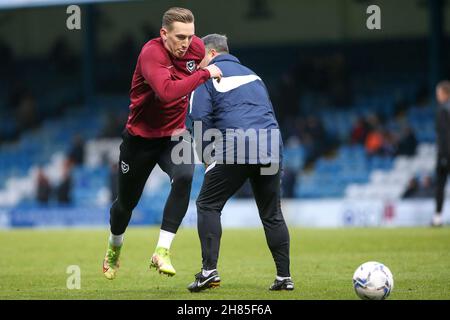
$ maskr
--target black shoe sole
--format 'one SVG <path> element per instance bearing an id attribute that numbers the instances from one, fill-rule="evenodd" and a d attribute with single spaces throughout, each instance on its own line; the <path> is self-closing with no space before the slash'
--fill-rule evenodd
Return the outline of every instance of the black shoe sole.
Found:
<path id="1" fill-rule="evenodd" d="M 282 289 L 269 289 L 269 291 L 292 291 L 295 289 L 293 288 L 289 289 L 285 288 L 280 288 Z"/>
<path id="2" fill-rule="evenodd" d="M 188 289 L 191 293 L 204 291 L 205 290 L 210 289 L 214 289 L 220 287 L 220 282 L 212 282 L 207 285 L 201 287 L 189 288 Z"/>

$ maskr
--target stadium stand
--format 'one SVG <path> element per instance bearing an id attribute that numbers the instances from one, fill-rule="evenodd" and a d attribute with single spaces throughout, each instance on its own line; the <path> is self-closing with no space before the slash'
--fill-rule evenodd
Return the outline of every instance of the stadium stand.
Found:
<path id="1" fill-rule="evenodd" d="M 73 195 L 75 206 L 107 204 L 109 200 L 109 182 L 110 166 L 118 157 L 119 138 L 106 138 L 96 139 L 100 135 L 108 110 L 104 109 L 95 117 L 91 117 L 86 121 L 89 110 L 81 108 L 70 110 L 63 118 L 56 121 L 46 121 L 41 128 L 24 135 L 17 143 L 0 146 L 2 152 L 0 173 L 5 181 L 0 198 L 1 206 L 16 205 L 23 199 L 32 200 L 36 176 L 36 164 L 45 165 L 45 171 L 53 184 L 58 183 L 61 178 L 62 163 L 64 156 L 63 150 L 67 150 L 73 136 L 82 131 L 87 142 L 85 148 L 86 152 L 85 163 L 74 168 L 73 173 L 74 182 Z M 407 115 L 408 121 L 416 132 L 420 143 L 417 154 L 413 157 L 386 155 L 368 155 L 363 144 L 342 143 L 332 156 L 322 156 L 317 159 L 312 170 L 302 170 L 305 160 L 305 150 L 301 143 L 288 143 L 284 155 L 285 166 L 298 173 L 294 196 L 301 198 L 348 197 L 352 198 L 375 197 L 382 197 L 386 194 L 398 198 L 405 190 L 412 176 L 431 172 L 434 166 L 433 157 L 428 156 L 434 153 L 433 145 L 434 133 L 433 113 L 431 107 L 409 108 Z M 343 140 L 348 138 L 352 123 L 349 119 L 354 119 L 360 115 L 361 108 L 354 109 L 360 112 L 327 110 L 321 111 L 321 119 L 329 133 L 338 135 Z M 192 196 L 193 200 L 201 187 L 201 165 L 195 174 Z M 156 178 L 150 180 L 158 186 L 159 191 L 165 184 L 168 193 L 168 183 L 164 184 L 156 173 Z M 164 196 L 158 197 L 150 191 L 148 196 L 151 202 L 164 200 Z M 381 187 L 389 182 L 390 188 Z M 49 141 L 44 146 L 40 141 Z M 108 101 L 103 101 L 103 105 L 109 105 Z"/>
<path id="2" fill-rule="evenodd" d="M 284 157 L 283 197 L 299 199 L 368 199 L 401 198 L 410 186 L 411 180 L 433 175 L 431 154 L 435 137 L 434 126 L 434 109 L 429 103 L 429 94 L 423 90 L 426 79 L 421 62 L 425 53 L 421 50 L 412 50 L 423 46 L 423 42 L 413 40 L 408 42 L 354 43 L 350 45 L 313 45 L 302 47 L 273 47 L 261 48 L 256 52 L 250 48 L 237 48 L 234 53 L 245 63 L 258 72 L 267 84 L 283 134 L 285 144 Z M 43 170 L 53 188 L 46 210 L 62 206 L 68 209 L 68 216 L 79 210 L 107 213 L 114 193 L 114 165 L 117 161 L 120 136 L 127 115 L 128 97 L 123 95 L 129 85 L 129 73 L 109 66 L 122 64 L 123 57 L 106 56 L 96 65 L 99 71 L 98 90 L 105 93 L 87 104 L 79 103 L 79 70 L 72 67 L 70 77 L 59 69 L 68 67 L 63 63 L 55 64 L 51 61 L 15 61 L 16 70 L 27 70 L 27 77 L 9 84 L 7 75 L 0 76 L 7 86 L 0 88 L 1 101 L 7 102 L 0 109 L 3 124 L 0 129 L 0 208 L 41 208 L 43 204 L 36 200 L 36 187 L 39 168 Z M 145 190 L 137 209 L 137 221 L 141 212 L 142 221 L 159 221 L 169 187 L 169 179 L 159 170 L 155 170 Z M 70 203 L 60 204 L 55 194 L 63 179 L 66 158 L 70 156 L 74 136 L 80 136 L 84 142 L 84 161 L 70 170 L 71 183 L 66 184 Z M 32 129 L 21 130 L 15 113 L 11 113 L 24 97 L 14 98 L 14 92 L 28 92 L 34 97 L 38 122 Z M 201 187 L 204 169 L 200 165 L 196 167 L 190 200 L 195 200 Z M 283 65 L 268 60 L 282 49 L 287 63 Z M 410 49 L 411 55 L 399 60 L 397 54 Z M 114 77 L 115 89 L 104 86 Z M 379 48 L 388 46 L 392 48 L 388 54 L 381 52 Z M 370 63 L 362 63 L 358 57 L 364 55 Z M 240 193 L 236 196 L 249 197 L 248 193 Z M 380 188 L 387 182 L 390 188 Z M 27 81 L 28 78 L 42 81 Z"/>

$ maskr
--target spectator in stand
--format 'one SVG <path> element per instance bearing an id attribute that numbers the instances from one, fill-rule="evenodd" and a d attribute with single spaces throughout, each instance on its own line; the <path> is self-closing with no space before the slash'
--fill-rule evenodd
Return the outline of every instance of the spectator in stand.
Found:
<path id="1" fill-rule="evenodd" d="M 380 154 L 382 156 L 388 157 L 392 157 L 395 155 L 396 147 L 396 141 L 394 136 L 392 132 L 388 130 L 383 130 L 382 134 L 383 138 L 383 143 Z"/>
<path id="2" fill-rule="evenodd" d="M 71 148 L 69 151 L 68 158 L 72 163 L 72 164 L 76 166 L 83 165 L 84 161 L 85 149 L 84 151 L 85 144 L 83 139 L 80 134 L 79 136 L 78 134 L 73 137 L 73 139 Z"/>
<path id="3" fill-rule="evenodd" d="M 405 192 L 403 193 L 402 198 L 410 198 L 414 197 L 415 193 L 417 192 L 419 187 L 419 183 L 417 177 L 413 177 L 409 182 L 408 186 Z"/>
<path id="4" fill-rule="evenodd" d="M 414 132 L 411 127 L 407 126 L 408 127 L 405 127 L 398 143 L 396 154 L 397 155 L 413 156 L 416 152 L 416 150 L 418 142 Z"/>
<path id="5" fill-rule="evenodd" d="M 377 114 L 373 113 L 368 115 L 367 116 L 366 118 L 368 130 L 369 132 L 376 129 L 381 127 L 381 124 L 380 119 Z"/>
<path id="6" fill-rule="evenodd" d="M 431 176 L 427 175 L 424 175 L 420 181 L 420 187 L 416 197 L 421 198 L 433 198 L 433 197 L 435 193 L 435 183 Z"/>
<path id="7" fill-rule="evenodd" d="M 432 221 L 433 226 L 443 226 L 442 212 L 444 201 L 444 191 L 448 175 L 450 172 L 450 81 L 442 81 L 437 85 L 436 92 L 436 98 L 439 105 L 437 112 L 436 122 L 437 142 L 438 151 L 436 165 L 437 185 L 435 202 L 436 200 L 436 211 Z"/>
<path id="8" fill-rule="evenodd" d="M 62 180 L 58 187 L 57 188 L 57 201 L 59 204 L 66 205 L 70 205 L 72 202 L 71 191 L 72 193 L 72 171 L 73 163 L 71 160 L 67 159 L 64 164 L 63 167 L 63 171 Z"/>
<path id="9" fill-rule="evenodd" d="M 382 150 L 384 142 L 383 135 L 381 128 L 376 128 L 376 129 L 369 132 L 365 141 L 365 145 L 366 153 L 369 156 L 373 156 L 379 154 Z"/>
<path id="10" fill-rule="evenodd" d="M 413 177 L 410 181 L 407 189 L 403 194 L 402 198 L 433 198 L 435 191 L 435 183 L 431 176 L 426 175 L 420 178 L 418 177 Z"/>
<path id="11" fill-rule="evenodd" d="M 44 171 L 40 166 L 38 169 L 36 183 L 36 199 L 38 203 L 43 204 L 48 204 L 52 190 L 49 180 Z"/>
<path id="12" fill-rule="evenodd" d="M 368 134 L 368 124 L 366 120 L 361 117 L 356 120 L 356 122 L 353 128 L 352 127 L 351 137 L 350 139 L 352 144 L 364 144 Z"/>
<path id="13" fill-rule="evenodd" d="M 312 163 L 324 153 L 327 149 L 329 145 L 329 142 L 327 138 L 326 132 L 322 124 L 318 118 L 314 116 L 309 116 L 306 120 L 304 127 L 303 137 L 301 139 L 305 146 L 305 150 L 308 150 L 305 161 L 305 165 L 307 166 Z"/>

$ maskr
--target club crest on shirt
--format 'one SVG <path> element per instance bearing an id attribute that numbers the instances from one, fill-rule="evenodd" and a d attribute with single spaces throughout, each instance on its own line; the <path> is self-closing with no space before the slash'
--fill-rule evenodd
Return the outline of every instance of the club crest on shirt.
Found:
<path id="1" fill-rule="evenodd" d="M 126 174 L 129 170 L 129 165 L 127 164 L 123 161 L 121 161 L 121 169 L 123 174 Z"/>
<path id="2" fill-rule="evenodd" d="M 187 70 L 192 73 L 195 70 L 196 66 L 195 61 L 193 60 L 191 60 L 187 62 L 186 65 Z"/>

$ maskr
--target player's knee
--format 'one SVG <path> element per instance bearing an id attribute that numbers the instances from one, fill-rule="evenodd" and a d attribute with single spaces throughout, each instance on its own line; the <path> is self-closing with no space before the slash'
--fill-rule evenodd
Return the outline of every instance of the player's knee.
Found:
<path id="1" fill-rule="evenodd" d="M 215 213 L 220 215 L 223 208 L 224 204 L 223 202 L 212 202 L 209 200 L 199 197 L 196 202 L 197 212 L 198 215 L 207 214 L 211 214 Z"/>
<path id="2" fill-rule="evenodd" d="M 276 228 L 285 225 L 285 221 L 281 211 L 277 210 L 275 210 L 268 213 L 262 214 L 260 214 L 261 219 L 264 226 L 267 227 L 272 228 Z"/>
<path id="3" fill-rule="evenodd" d="M 203 213 L 206 209 L 207 207 L 205 201 L 199 198 L 196 201 L 197 213 L 199 214 Z"/>
<path id="4" fill-rule="evenodd" d="M 197 213 L 200 215 L 209 212 L 213 209 L 211 205 L 206 201 L 204 199 L 198 198 L 196 201 Z"/>

